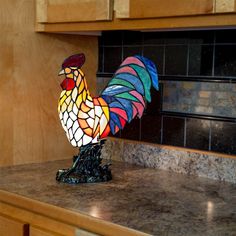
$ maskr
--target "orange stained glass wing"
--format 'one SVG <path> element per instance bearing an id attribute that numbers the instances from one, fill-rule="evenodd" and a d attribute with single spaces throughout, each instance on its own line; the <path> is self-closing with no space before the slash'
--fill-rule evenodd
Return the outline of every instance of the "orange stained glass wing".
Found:
<path id="1" fill-rule="evenodd" d="M 89 127 L 86 121 L 87 120 L 82 119 L 78 119 L 80 126 L 82 129 L 85 129 Z"/>
<path id="2" fill-rule="evenodd" d="M 86 113 L 90 111 L 92 109 L 89 107 L 83 102 L 81 105 L 81 110 Z"/>
<path id="3" fill-rule="evenodd" d="M 93 135 L 92 133 L 92 129 L 90 128 L 86 128 L 85 130 L 84 128 L 84 132 L 89 136 L 92 137 Z"/>
<path id="4" fill-rule="evenodd" d="M 95 106 L 100 106 L 100 104 L 97 98 L 95 98 L 94 97 L 93 102 Z"/>
<path id="5" fill-rule="evenodd" d="M 102 107 L 103 106 L 107 106 L 107 103 L 104 101 L 105 100 L 100 97 L 98 99 L 98 100 Z"/>

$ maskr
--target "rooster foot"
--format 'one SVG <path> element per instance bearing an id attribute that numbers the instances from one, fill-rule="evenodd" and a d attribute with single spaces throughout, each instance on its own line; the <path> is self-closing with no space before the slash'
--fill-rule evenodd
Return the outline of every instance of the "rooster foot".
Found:
<path id="1" fill-rule="evenodd" d="M 101 143 L 95 144 L 90 144 L 80 148 L 80 151 L 78 155 L 73 157 L 73 163 L 71 168 L 67 169 L 62 169 L 57 172 L 56 176 L 56 180 L 60 182 L 72 184 L 85 183 L 103 182 L 111 180 L 112 178 L 111 172 L 109 168 L 109 164 L 102 165 L 101 150 L 104 143 L 104 141 L 99 142 Z"/>

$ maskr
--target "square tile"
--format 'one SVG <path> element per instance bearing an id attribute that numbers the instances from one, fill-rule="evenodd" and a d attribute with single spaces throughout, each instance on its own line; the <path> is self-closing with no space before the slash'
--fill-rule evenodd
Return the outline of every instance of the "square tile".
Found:
<path id="1" fill-rule="evenodd" d="M 215 48 L 215 75 L 218 76 L 236 76 L 236 62 L 235 58 L 236 52 L 236 45 L 216 45 Z"/>
<path id="2" fill-rule="evenodd" d="M 161 100 L 161 84 L 159 84 L 159 91 L 158 91 L 153 88 L 151 88 L 151 100 L 150 104 L 148 101 L 146 104 L 146 109 L 144 111 L 145 114 L 150 115 L 158 115 L 160 114 L 162 101 Z"/>
<path id="3" fill-rule="evenodd" d="M 117 70 L 121 63 L 122 48 L 120 47 L 104 47 L 104 72 L 110 73 L 114 73 Z"/>
<path id="4" fill-rule="evenodd" d="M 163 119 L 163 144 L 171 145 L 176 146 L 184 146 L 184 133 L 185 119 L 183 118 L 174 117 L 164 116 Z"/>
<path id="5" fill-rule="evenodd" d="M 98 63 L 98 72 L 103 72 L 103 47 L 99 47 Z"/>
<path id="6" fill-rule="evenodd" d="M 214 36 L 215 32 L 214 30 L 195 30 L 197 31 L 193 30 L 195 31 L 188 31 L 189 43 L 190 44 L 213 44 L 214 40 Z"/>
<path id="7" fill-rule="evenodd" d="M 102 45 L 107 46 L 120 46 L 122 45 L 123 37 L 123 31 L 104 31 L 103 33 L 102 31 L 102 36 L 100 41 L 99 41 Z"/>
<path id="8" fill-rule="evenodd" d="M 187 46 L 189 39 L 189 35 L 188 31 L 174 31 L 170 32 L 164 32 L 164 39 L 165 37 L 164 42 L 166 44 L 174 44 L 172 45 L 181 44 L 186 44 Z"/>
<path id="9" fill-rule="evenodd" d="M 205 45 L 201 45 L 195 44 L 189 46 L 189 63 L 188 74 L 191 75 L 210 76 L 212 75 L 213 55 L 213 46 Z"/>
<path id="10" fill-rule="evenodd" d="M 216 39 L 216 43 L 232 43 L 236 44 L 236 30 L 234 29 L 225 29 L 223 30 L 217 30 L 215 31 Z"/>
<path id="11" fill-rule="evenodd" d="M 128 46 L 130 47 L 124 46 L 123 49 L 123 58 L 125 59 L 126 57 L 138 55 L 142 55 L 142 47 L 140 46 Z"/>
<path id="12" fill-rule="evenodd" d="M 203 150 L 209 150 L 209 143 L 210 125 L 210 121 L 208 120 L 201 119 L 187 118 L 186 121 L 186 147 Z"/>
<path id="13" fill-rule="evenodd" d="M 136 31 L 124 31 L 123 45 L 141 45 L 143 40 L 142 41 L 143 36 L 142 32 Z"/>
<path id="14" fill-rule="evenodd" d="M 187 71 L 187 54 L 188 50 L 186 45 L 179 45 L 171 46 L 167 45 L 165 49 L 165 74 L 168 75 L 186 75 Z"/>
<path id="15" fill-rule="evenodd" d="M 145 114 L 141 119 L 141 140 L 143 141 L 155 143 L 160 143 L 161 139 L 161 117 L 162 116 Z"/>
<path id="16" fill-rule="evenodd" d="M 165 41 L 165 33 L 161 32 L 147 32 L 143 33 L 143 44 L 146 45 L 163 45 Z"/>
<path id="17" fill-rule="evenodd" d="M 221 152 L 229 154 L 236 154 L 236 123 L 227 122 L 215 121 L 211 121 L 211 149 L 212 151 Z"/>
<path id="18" fill-rule="evenodd" d="M 140 119 L 136 117 L 136 118 L 131 121 L 131 122 L 126 124 L 124 128 L 121 132 L 121 138 L 133 140 L 140 140 L 140 129 L 141 123 Z"/>

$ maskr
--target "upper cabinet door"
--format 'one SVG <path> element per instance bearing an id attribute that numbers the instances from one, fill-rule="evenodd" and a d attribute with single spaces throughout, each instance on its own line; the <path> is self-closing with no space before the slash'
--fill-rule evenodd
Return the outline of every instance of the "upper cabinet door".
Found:
<path id="1" fill-rule="evenodd" d="M 36 0 L 36 17 L 38 23 L 53 23 L 76 22 L 82 22 L 101 21 L 105 21 L 112 20 L 113 6 L 113 0 Z"/>
<path id="2" fill-rule="evenodd" d="M 141 19 L 150 18 L 182 16 L 193 15 L 210 14 L 214 13 L 214 8 L 215 0 L 115 0 L 115 5 L 116 17 L 121 19 L 123 18 L 136 19 L 140 18 Z"/>

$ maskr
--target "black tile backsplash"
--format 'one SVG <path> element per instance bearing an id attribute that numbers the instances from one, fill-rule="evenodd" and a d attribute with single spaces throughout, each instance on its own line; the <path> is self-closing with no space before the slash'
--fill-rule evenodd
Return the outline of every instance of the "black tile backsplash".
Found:
<path id="1" fill-rule="evenodd" d="M 135 55 L 141 55 L 142 53 L 142 47 L 140 46 L 124 46 L 123 49 L 123 58 L 124 58 Z"/>
<path id="2" fill-rule="evenodd" d="M 165 49 L 165 74 L 168 75 L 186 75 L 187 73 L 187 59 L 188 47 L 185 45 L 167 45 Z"/>
<path id="3" fill-rule="evenodd" d="M 161 111 L 162 98 L 161 97 L 162 83 L 159 87 L 159 91 L 157 91 L 153 88 L 151 88 L 151 103 L 147 103 L 146 105 L 146 109 L 145 109 L 144 113 L 148 115 L 159 115 Z"/>
<path id="4" fill-rule="evenodd" d="M 164 34 L 164 41 L 166 45 L 170 44 L 174 45 L 179 44 L 187 44 L 189 41 L 189 33 L 190 32 L 186 31 L 181 32 L 175 31 L 171 32 L 166 32 L 162 33 Z"/>
<path id="5" fill-rule="evenodd" d="M 223 44 L 231 43 L 234 44 L 236 43 L 236 30 L 232 29 L 231 30 L 227 29 L 228 30 L 223 30 L 215 31 L 216 37 L 215 36 L 216 42 L 216 43 Z"/>
<path id="6" fill-rule="evenodd" d="M 123 45 L 140 45 L 142 44 L 143 34 L 141 32 L 133 31 L 124 31 L 123 34 Z"/>
<path id="7" fill-rule="evenodd" d="M 207 45 L 191 44 L 193 45 L 189 45 L 189 60 L 188 75 L 211 76 L 212 75 L 213 57 L 213 45 Z"/>
<path id="8" fill-rule="evenodd" d="M 103 65 L 104 64 L 103 61 L 103 57 L 104 53 L 103 52 L 104 48 L 103 47 L 99 47 L 99 53 L 98 57 L 99 55 L 98 61 L 99 59 L 98 64 L 98 71 L 103 72 L 104 72 Z"/>
<path id="9" fill-rule="evenodd" d="M 117 69 L 121 63 L 122 59 L 122 48 L 120 47 L 104 47 L 104 72 L 107 72 L 114 73 Z"/>
<path id="10" fill-rule="evenodd" d="M 171 117 L 164 116 L 163 119 L 163 144 L 171 145 L 176 146 L 184 146 L 184 142 L 185 124 L 185 118 Z"/>
<path id="11" fill-rule="evenodd" d="M 223 30 L 206 30 L 159 32 L 109 31 L 103 32 L 99 40 L 99 56 L 98 79 L 101 77 L 102 81 L 108 81 L 104 77 L 112 75 L 116 71 L 122 60 L 129 56 L 139 54 L 151 59 L 157 66 L 159 75 L 161 92 L 157 92 L 152 89 L 152 102 L 148 103 L 142 119 L 135 119 L 120 132 L 115 136 L 123 138 L 170 145 L 179 146 L 203 150 L 208 150 L 230 154 L 236 154 L 236 106 L 232 105 L 236 103 L 236 30 L 232 29 L 225 29 Z M 171 83 L 179 85 L 173 86 L 173 92 L 170 88 Z M 165 86 L 161 86 L 164 82 Z"/>
<path id="12" fill-rule="evenodd" d="M 209 31 L 207 30 L 203 31 L 199 31 L 195 30 L 197 31 L 188 31 L 188 41 L 189 39 L 188 43 L 191 44 L 212 44 L 214 43 L 215 35 L 215 31 Z"/>
<path id="13" fill-rule="evenodd" d="M 141 120 L 137 117 L 133 119 L 130 123 L 126 124 L 125 130 L 124 128 L 121 132 L 121 138 L 124 138 L 134 140 L 140 140 L 141 130 L 140 131 L 141 127 Z"/>
<path id="14" fill-rule="evenodd" d="M 236 56 L 235 58 L 236 52 L 236 44 L 234 45 L 216 45 L 215 48 L 215 75 L 218 76 L 236 76 Z"/>
<path id="15" fill-rule="evenodd" d="M 100 46 L 122 46 L 123 42 L 123 32 L 121 31 L 106 31 L 102 33 L 102 37 L 101 37 L 99 42 Z"/>
<path id="16" fill-rule="evenodd" d="M 211 135 L 212 133 L 211 140 L 211 149 L 212 151 L 223 152 L 229 154 L 236 154 L 236 141 L 235 143 L 236 137 L 236 123 L 227 123 L 219 121 L 212 121 L 211 124 Z"/>
<path id="17" fill-rule="evenodd" d="M 147 32 L 143 34 L 143 44 L 146 45 L 164 45 L 165 43 L 165 37 L 164 33 L 160 32 Z"/>
<path id="18" fill-rule="evenodd" d="M 161 141 L 161 128 L 162 118 L 160 115 L 148 114 L 144 114 L 141 119 L 141 141 L 156 143 L 160 143 Z"/>
<path id="19" fill-rule="evenodd" d="M 209 144 L 210 138 L 209 140 L 210 130 L 210 121 L 201 119 L 187 118 L 186 121 L 186 147 L 191 148 L 204 150 L 208 150 L 209 148 Z"/>

